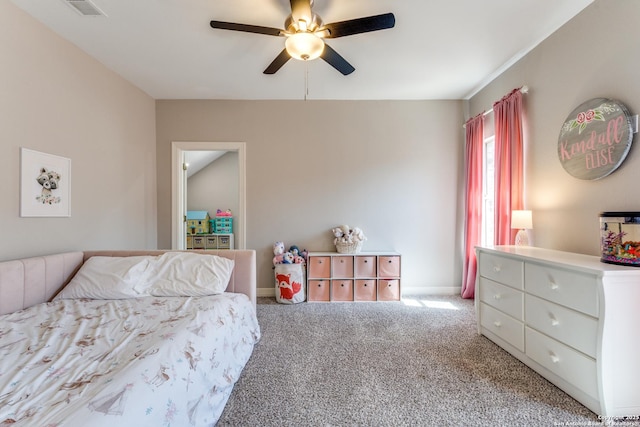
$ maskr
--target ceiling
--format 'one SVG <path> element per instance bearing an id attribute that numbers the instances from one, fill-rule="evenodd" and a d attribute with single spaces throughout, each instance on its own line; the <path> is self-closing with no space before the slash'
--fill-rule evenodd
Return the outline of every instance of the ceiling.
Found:
<path id="1" fill-rule="evenodd" d="M 184 151 L 184 161 L 187 165 L 187 178 L 191 177 L 210 164 L 225 154 L 226 154 L 226 151 L 219 151 L 209 150 L 207 151 Z"/>
<path id="2" fill-rule="evenodd" d="M 82 16 L 63 0 L 12 0 L 16 5 L 156 99 L 330 99 L 334 100 L 403 99 L 467 99 L 592 2 L 593 0 L 328 0 L 316 0 L 313 9 L 327 23 L 392 12 L 396 19 L 395 28 L 328 40 L 328 44 L 354 66 L 356 71 L 345 77 L 320 59 L 308 62 L 290 60 L 274 76 L 261 73 L 284 48 L 284 38 L 214 29 L 209 26 L 210 19 L 281 28 L 290 11 L 289 0 L 89 0 L 107 16 L 94 17 Z"/>

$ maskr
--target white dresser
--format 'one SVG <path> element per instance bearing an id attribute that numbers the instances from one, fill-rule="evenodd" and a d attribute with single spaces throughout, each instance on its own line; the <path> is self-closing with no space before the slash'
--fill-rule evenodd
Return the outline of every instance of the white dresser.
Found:
<path id="1" fill-rule="evenodd" d="M 499 246 L 490 248 L 477 247 L 478 269 L 476 288 L 476 308 L 479 333 L 487 337 L 597 414 L 605 417 L 640 416 L 640 268 L 626 267 L 602 263 L 598 257 L 530 247 Z"/>

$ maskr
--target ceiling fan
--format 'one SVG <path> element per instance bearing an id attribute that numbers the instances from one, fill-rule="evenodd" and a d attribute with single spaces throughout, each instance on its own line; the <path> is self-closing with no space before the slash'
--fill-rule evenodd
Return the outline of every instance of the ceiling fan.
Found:
<path id="1" fill-rule="evenodd" d="M 291 58 L 302 60 L 311 60 L 320 57 L 345 76 L 351 73 L 356 69 L 333 49 L 325 43 L 324 39 L 335 38 L 391 28 L 395 26 L 395 16 L 390 13 L 325 24 L 319 16 L 312 11 L 314 0 L 290 0 L 291 14 L 286 18 L 283 29 L 211 20 L 210 24 L 212 28 L 286 37 L 285 47 L 269 66 L 264 70 L 264 74 L 274 74 Z"/>

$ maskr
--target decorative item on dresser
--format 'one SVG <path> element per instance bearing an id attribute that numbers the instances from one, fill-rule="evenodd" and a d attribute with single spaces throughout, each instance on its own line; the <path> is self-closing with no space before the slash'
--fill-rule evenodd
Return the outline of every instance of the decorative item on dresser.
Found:
<path id="1" fill-rule="evenodd" d="M 308 275 L 307 282 L 307 302 L 362 301 L 399 301 L 401 293 L 401 275 L 400 271 L 401 255 L 395 252 L 363 252 L 356 254 L 343 254 L 335 252 L 309 252 L 307 256 Z"/>
<path id="2" fill-rule="evenodd" d="M 515 240 L 515 244 L 521 246 L 528 246 L 529 242 L 528 235 L 526 229 L 532 229 L 532 211 L 528 210 L 513 210 L 511 220 L 511 229 L 519 229 L 516 235 Z"/>
<path id="3" fill-rule="evenodd" d="M 636 362 L 640 351 L 640 273 L 639 269 L 601 263 L 599 257 L 531 247 L 514 246 L 476 247 L 478 260 L 477 297 L 476 301 L 478 332 L 490 339 L 601 417 L 640 416 L 640 365 Z"/>

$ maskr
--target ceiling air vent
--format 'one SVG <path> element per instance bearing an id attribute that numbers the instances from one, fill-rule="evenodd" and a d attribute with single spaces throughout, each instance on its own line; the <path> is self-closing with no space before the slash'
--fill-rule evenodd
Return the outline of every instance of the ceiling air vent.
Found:
<path id="1" fill-rule="evenodd" d="M 66 3 L 80 14 L 84 16 L 106 16 L 98 7 L 88 0 L 64 0 Z"/>

